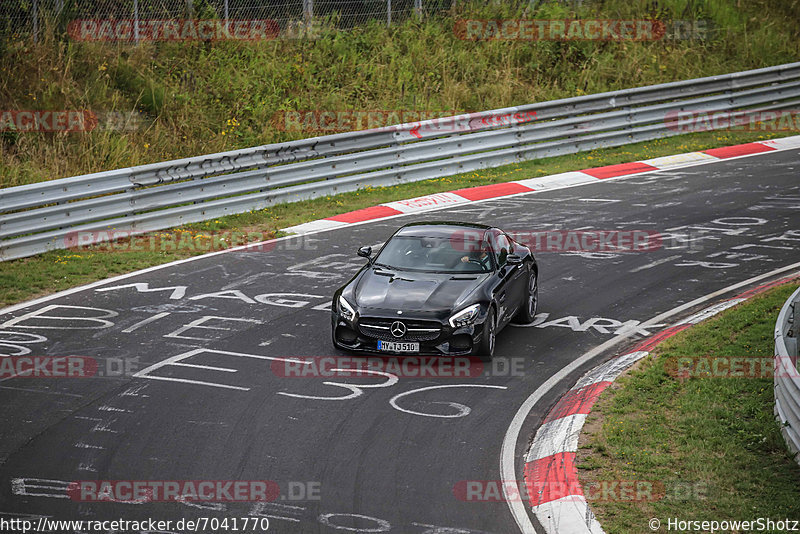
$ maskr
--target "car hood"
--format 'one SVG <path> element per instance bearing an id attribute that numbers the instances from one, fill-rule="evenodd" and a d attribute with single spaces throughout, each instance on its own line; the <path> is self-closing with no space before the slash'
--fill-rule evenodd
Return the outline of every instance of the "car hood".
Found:
<path id="1" fill-rule="evenodd" d="M 354 296 L 359 307 L 392 310 L 413 310 L 433 312 L 454 310 L 464 304 L 468 298 L 489 275 L 488 273 L 462 273 L 458 274 L 426 273 L 393 270 L 377 267 L 367 267 L 355 285 Z"/>

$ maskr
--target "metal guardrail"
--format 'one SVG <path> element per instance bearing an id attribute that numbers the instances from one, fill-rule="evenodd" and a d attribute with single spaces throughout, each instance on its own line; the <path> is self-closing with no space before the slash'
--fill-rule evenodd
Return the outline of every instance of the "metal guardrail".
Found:
<path id="1" fill-rule="evenodd" d="M 796 456 L 800 449 L 800 374 L 797 369 L 798 349 L 798 337 L 800 337 L 800 288 L 786 301 L 779 314 L 774 332 L 775 344 L 774 381 L 775 401 L 774 412 L 782 426 L 781 430 L 788 447 L 795 456 L 795 460 L 800 464 L 800 456 Z"/>
<path id="2" fill-rule="evenodd" d="M 49 181 L 0 190 L 0 261 L 71 247 L 78 232 L 147 232 L 263 208 L 282 202 L 290 202 L 351 191 L 368 186 L 387 186 L 603 147 L 612 147 L 680 134 L 667 119 L 680 111 L 724 111 L 743 110 L 747 113 L 800 107 L 800 62 L 761 69 L 584 96 L 363 131 L 349 132 Z"/>

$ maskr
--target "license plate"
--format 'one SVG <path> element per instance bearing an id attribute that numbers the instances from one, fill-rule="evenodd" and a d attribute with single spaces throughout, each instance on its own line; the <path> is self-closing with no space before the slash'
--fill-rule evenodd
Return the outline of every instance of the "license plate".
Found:
<path id="1" fill-rule="evenodd" d="M 395 342 L 383 341 L 379 340 L 377 346 L 378 350 L 384 351 L 399 352 L 419 352 L 419 343 L 413 342 Z"/>

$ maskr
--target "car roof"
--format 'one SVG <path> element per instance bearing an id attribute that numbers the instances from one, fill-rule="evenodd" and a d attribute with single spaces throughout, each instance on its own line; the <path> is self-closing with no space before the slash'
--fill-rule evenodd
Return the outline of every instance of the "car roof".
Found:
<path id="1" fill-rule="evenodd" d="M 478 230 L 485 231 L 493 228 L 482 224 L 448 221 L 436 221 L 434 222 L 424 222 L 412 223 L 405 225 L 398 230 L 394 235 L 399 236 L 432 237 L 449 237 L 458 232 L 462 232 L 472 230 Z"/>

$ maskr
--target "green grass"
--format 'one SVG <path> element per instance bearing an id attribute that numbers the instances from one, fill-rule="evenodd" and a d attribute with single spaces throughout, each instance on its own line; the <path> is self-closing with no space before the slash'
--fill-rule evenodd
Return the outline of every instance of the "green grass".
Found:
<path id="1" fill-rule="evenodd" d="M 704 132 L 614 148 L 569 155 L 385 188 L 368 188 L 354 192 L 308 201 L 278 205 L 268 209 L 220 218 L 216 220 L 190 225 L 159 233 L 204 232 L 224 230 L 254 232 L 266 237 L 274 235 L 282 228 L 386 202 L 473 186 L 523 179 L 588 168 L 760 140 L 775 136 L 738 132 Z M 27 258 L 0 263 L 0 305 L 9 305 L 39 296 L 120 274 L 200 254 L 207 250 L 187 249 L 174 250 L 158 247 L 154 250 L 115 252 L 112 246 L 102 245 L 96 248 L 83 251 L 54 251 Z"/>
<path id="2" fill-rule="evenodd" d="M 654 481 L 665 493 L 661 498 L 636 502 L 629 500 L 589 500 L 593 510 L 607 533 L 648 532 L 648 519 L 659 518 L 665 532 L 667 518 L 686 520 L 749 520 L 761 517 L 800 519 L 800 467 L 790 458 L 773 413 L 773 384 L 771 378 L 675 378 L 664 369 L 666 359 L 684 356 L 772 356 L 774 325 L 779 309 L 799 284 L 793 283 L 772 290 L 675 336 L 658 347 L 653 355 L 644 360 L 603 394 L 590 415 L 579 445 L 578 460 L 580 481 L 584 486 L 603 480 Z"/>
<path id="3" fill-rule="evenodd" d="M 465 41 L 454 36 L 453 18 L 437 17 L 406 21 L 388 28 L 378 21 L 344 32 L 323 30 L 318 39 L 251 42 L 110 44 L 70 41 L 46 25 L 37 44 L 22 38 L 0 39 L 0 100 L 2 109 L 88 110 L 140 114 L 132 130 L 101 130 L 69 134 L 9 132 L 0 135 L 0 188 L 75 175 L 306 137 L 316 132 L 280 130 L 271 120 L 276 111 L 339 110 L 477 111 L 743 70 L 794 61 L 800 56 L 798 25 L 786 22 L 800 18 L 800 3 L 759 0 L 733 0 L 633 2 L 626 0 L 608 0 L 569 7 L 572 2 L 542 1 L 531 11 L 522 11 L 502 2 L 458 2 L 461 10 L 455 17 L 472 18 L 502 17 L 632 19 L 648 18 L 709 20 L 707 40 L 639 42 L 589 42 Z"/>

